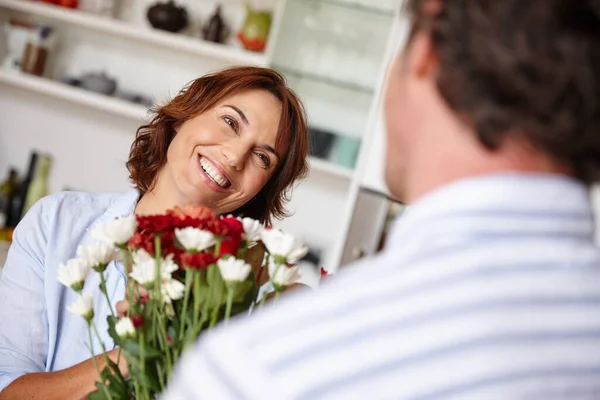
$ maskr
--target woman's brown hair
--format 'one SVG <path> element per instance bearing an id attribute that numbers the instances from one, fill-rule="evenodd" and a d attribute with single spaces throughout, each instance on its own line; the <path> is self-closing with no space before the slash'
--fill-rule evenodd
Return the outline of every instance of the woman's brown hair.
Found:
<path id="1" fill-rule="evenodd" d="M 277 143 L 289 134 L 289 147 L 286 155 L 271 178 L 257 195 L 237 210 L 231 211 L 234 215 L 254 218 L 264 223 L 271 223 L 272 218 L 281 218 L 288 215 L 284 205 L 289 199 L 290 190 L 296 180 L 305 176 L 308 170 L 307 162 L 308 138 L 305 110 L 301 102 L 292 90 L 287 87 L 285 79 L 281 74 L 271 69 L 255 67 L 233 67 L 195 79 L 169 102 L 152 110 L 153 117 L 150 123 L 139 128 L 132 146 L 127 164 L 131 180 L 142 195 L 153 188 L 157 175 L 166 162 L 168 148 L 176 133 L 176 128 L 186 121 L 210 109 L 223 99 L 241 92 L 256 89 L 266 90 L 281 101 L 282 111 L 277 136 Z"/>

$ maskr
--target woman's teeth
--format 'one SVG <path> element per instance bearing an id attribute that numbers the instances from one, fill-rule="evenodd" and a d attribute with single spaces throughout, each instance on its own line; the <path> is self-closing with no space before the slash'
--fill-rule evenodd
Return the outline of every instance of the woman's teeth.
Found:
<path id="1" fill-rule="evenodd" d="M 214 167 L 212 163 L 203 157 L 200 157 L 200 164 L 202 168 L 209 177 L 216 183 L 221 187 L 225 188 L 229 186 L 230 182 L 224 176 L 219 173 L 218 169 Z"/>

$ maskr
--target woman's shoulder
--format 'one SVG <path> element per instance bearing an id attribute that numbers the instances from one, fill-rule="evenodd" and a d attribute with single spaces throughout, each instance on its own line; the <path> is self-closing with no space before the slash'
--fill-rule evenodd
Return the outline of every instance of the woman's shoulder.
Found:
<path id="1" fill-rule="evenodd" d="M 137 199 L 137 191 L 133 190 L 132 191 L 113 193 L 94 193 L 78 191 L 64 191 L 55 193 L 47 196 L 39 200 L 37 209 L 46 213 L 54 211 L 74 211 L 83 212 L 87 214 L 104 213 L 111 210 L 112 208 L 116 208 L 115 212 L 122 212 L 126 214 L 131 211 Z"/>
<path id="2" fill-rule="evenodd" d="M 132 213 L 138 197 L 138 192 L 134 190 L 130 191 L 117 193 L 94 193 L 75 191 L 65 191 L 52 194 L 43 198 L 36 203 L 28 213 L 30 219 L 38 220 L 40 222 L 44 220 L 49 226 L 60 226 L 65 228 L 83 225 L 88 225 L 98 220 L 107 220 Z"/>

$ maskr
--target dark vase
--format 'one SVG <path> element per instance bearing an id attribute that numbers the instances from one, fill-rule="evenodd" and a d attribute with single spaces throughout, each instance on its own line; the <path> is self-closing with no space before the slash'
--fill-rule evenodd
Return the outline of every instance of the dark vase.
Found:
<path id="1" fill-rule="evenodd" d="M 326 158 L 329 156 L 333 143 L 335 136 L 332 132 L 316 128 L 310 128 L 309 131 L 310 149 L 309 153 L 313 156 L 320 158 Z"/>
<path id="2" fill-rule="evenodd" d="M 208 23 L 203 30 L 203 36 L 204 40 L 210 41 L 218 43 L 224 43 L 229 35 L 229 28 L 225 23 L 221 15 L 221 7 L 222 6 L 218 5 L 214 13 L 211 17 Z"/>
<path id="3" fill-rule="evenodd" d="M 150 23 L 154 28 L 164 30 L 171 32 L 178 32 L 182 30 L 187 26 L 188 20 L 186 8 L 181 7 L 177 7 L 172 0 L 164 3 L 157 3 L 148 8 L 147 17 Z"/>

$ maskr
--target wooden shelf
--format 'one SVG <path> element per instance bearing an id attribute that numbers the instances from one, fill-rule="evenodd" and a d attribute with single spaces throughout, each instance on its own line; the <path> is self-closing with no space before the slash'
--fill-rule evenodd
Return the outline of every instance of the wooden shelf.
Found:
<path id="1" fill-rule="evenodd" d="M 156 45 L 191 54 L 222 60 L 232 64 L 268 66 L 268 59 L 265 54 L 252 52 L 221 44 L 205 41 L 201 39 L 150 28 L 139 27 L 120 20 L 99 16 L 81 11 L 29 0 L 0 0 L 0 8 L 26 13 L 47 20 L 55 21 L 129 39 Z"/>
<path id="2" fill-rule="evenodd" d="M 65 100 L 78 104 L 82 104 L 94 108 L 125 117 L 143 121 L 146 116 L 148 111 L 146 107 L 114 97 L 100 94 L 67 85 L 63 83 L 40 77 L 12 71 L 0 70 L 0 82 L 13 86 Z"/>

